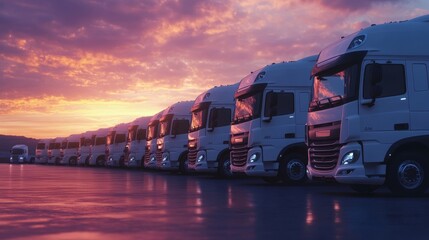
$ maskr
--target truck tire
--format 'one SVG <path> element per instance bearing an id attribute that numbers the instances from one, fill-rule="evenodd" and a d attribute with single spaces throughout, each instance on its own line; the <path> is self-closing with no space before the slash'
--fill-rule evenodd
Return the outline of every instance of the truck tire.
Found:
<path id="1" fill-rule="evenodd" d="M 397 155 L 393 160 L 387 167 L 387 185 L 392 192 L 399 195 L 418 195 L 423 193 L 428 188 L 429 178 L 428 164 L 425 161 L 423 154 L 416 152 L 405 152 Z"/>
<path id="2" fill-rule="evenodd" d="M 100 166 L 105 166 L 105 160 L 103 156 L 101 156 L 97 158 L 96 162 L 96 166 L 102 167 Z"/>
<path id="3" fill-rule="evenodd" d="M 188 172 L 188 165 L 187 154 L 184 154 L 179 160 L 179 172 L 183 174 L 187 174 Z"/>
<path id="4" fill-rule="evenodd" d="M 69 165 L 74 166 L 78 165 L 77 164 L 77 158 L 73 157 L 69 159 Z"/>
<path id="5" fill-rule="evenodd" d="M 233 176 L 233 174 L 231 170 L 231 163 L 230 159 L 229 154 L 225 154 L 219 159 L 218 166 L 218 176 L 224 178 L 228 178 Z"/>
<path id="6" fill-rule="evenodd" d="M 279 166 L 279 177 L 284 183 L 289 184 L 301 184 L 307 181 L 306 167 L 307 163 L 307 159 L 304 155 L 296 153 L 292 153 L 287 155 L 282 159 L 281 160 Z"/>

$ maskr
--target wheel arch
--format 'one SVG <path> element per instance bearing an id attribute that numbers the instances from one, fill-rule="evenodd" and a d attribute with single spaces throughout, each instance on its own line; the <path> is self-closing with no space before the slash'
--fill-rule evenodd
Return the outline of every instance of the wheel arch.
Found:
<path id="1" fill-rule="evenodd" d="M 385 158 L 385 163 L 389 163 L 396 156 L 401 153 L 406 152 L 417 152 L 425 154 L 429 154 L 429 135 L 424 135 L 426 136 L 421 136 L 406 138 L 396 142 L 392 145 L 386 153 Z"/>
<path id="2" fill-rule="evenodd" d="M 226 155 L 228 156 L 230 153 L 230 149 L 228 148 L 226 148 L 222 150 L 218 153 L 217 157 L 216 161 L 217 159 L 217 162 L 219 162 L 223 156 L 224 157 Z"/>
<path id="3" fill-rule="evenodd" d="M 283 148 L 280 152 L 277 158 L 279 161 L 285 157 L 286 156 L 292 153 L 297 153 L 302 154 L 304 155 L 306 160 L 308 160 L 307 149 L 307 147 L 305 143 L 303 142 L 299 142 L 301 143 L 297 143 L 291 144 Z"/>

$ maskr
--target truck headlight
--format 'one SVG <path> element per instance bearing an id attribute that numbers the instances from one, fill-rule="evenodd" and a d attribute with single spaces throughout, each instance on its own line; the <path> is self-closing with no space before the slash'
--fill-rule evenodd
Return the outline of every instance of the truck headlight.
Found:
<path id="1" fill-rule="evenodd" d="M 155 162 L 156 160 L 156 158 L 153 154 L 150 159 L 151 162 Z"/>
<path id="2" fill-rule="evenodd" d="M 162 162 L 167 162 L 169 160 L 169 156 L 170 155 L 166 154 L 164 156 L 163 154 Z"/>
<path id="3" fill-rule="evenodd" d="M 342 158 L 341 163 L 343 165 L 347 165 L 356 162 L 360 155 L 360 152 L 356 150 L 354 150 L 345 154 Z"/>
<path id="4" fill-rule="evenodd" d="M 23 160 L 25 158 L 21 156 L 20 155 L 19 160 Z"/>
<path id="5" fill-rule="evenodd" d="M 198 156 L 197 161 L 197 162 L 201 162 L 204 161 L 205 157 L 204 154 L 202 154 Z"/>
<path id="6" fill-rule="evenodd" d="M 259 160 L 260 156 L 260 153 L 253 153 L 249 158 L 249 163 L 253 163 Z"/>
<path id="7" fill-rule="evenodd" d="M 135 157 L 134 156 L 130 158 L 129 162 L 134 162 L 135 161 Z"/>

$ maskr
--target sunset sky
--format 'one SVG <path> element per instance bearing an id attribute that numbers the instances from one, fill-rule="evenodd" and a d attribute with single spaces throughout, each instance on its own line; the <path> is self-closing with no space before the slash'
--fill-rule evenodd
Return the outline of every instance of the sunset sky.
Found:
<path id="1" fill-rule="evenodd" d="M 181 100 L 194 100 L 197 95 L 215 85 L 236 83 L 251 71 L 273 62 L 297 59 L 318 53 L 326 45 L 373 23 L 379 24 L 392 21 L 405 20 L 429 13 L 429 0 L 252 0 L 124 0 L 118 1 L 110 0 L 0 0 L 0 134 L 45 138 L 68 135 L 110 126 L 123 122 L 129 122 L 140 116 L 151 116 L 171 104 Z"/>

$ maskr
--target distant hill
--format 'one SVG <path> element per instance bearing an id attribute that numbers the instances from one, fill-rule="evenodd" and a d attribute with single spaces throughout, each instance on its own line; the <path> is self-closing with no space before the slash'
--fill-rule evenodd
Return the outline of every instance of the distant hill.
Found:
<path id="1" fill-rule="evenodd" d="M 1 135 L 0 133 L 0 162 L 9 162 L 10 150 L 14 145 L 20 144 L 24 144 L 28 146 L 29 148 L 29 153 L 33 155 L 34 155 L 36 147 L 38 140 L 33 138 L 29 138 L 22 136 L 17 136 Z"/>

